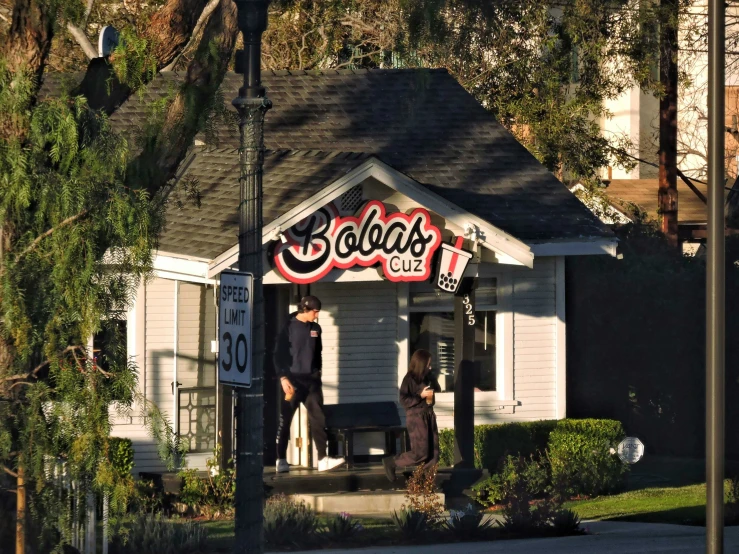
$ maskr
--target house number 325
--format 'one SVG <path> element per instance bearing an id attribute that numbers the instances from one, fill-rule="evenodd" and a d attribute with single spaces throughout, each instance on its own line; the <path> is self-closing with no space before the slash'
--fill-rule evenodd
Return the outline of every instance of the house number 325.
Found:
<path id="1" fill-rule="evenodd" d="M 471 326 L 475 326 L 475 317 L 472 304 L 469 295 L 464 295 L 463 300 L 464 312 L 465 318 L 466 316 L 467 325 Z"/>

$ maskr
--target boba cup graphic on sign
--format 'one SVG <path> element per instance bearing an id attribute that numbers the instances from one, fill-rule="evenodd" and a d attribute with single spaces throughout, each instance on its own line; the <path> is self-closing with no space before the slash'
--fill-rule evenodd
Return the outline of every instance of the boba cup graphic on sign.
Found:
<path id="1" fill-rule="evenodd" d="M 444 291 L 451 293 L 455 293 L 459 287 L 463 275 L 467 265 L 472 257 L 471 253 L 461 249 L 464 239 L 463 237 L 457 237 L 456 242 L 454 246 L 444 243 L 441 246 L 441 252 L 438 269 L 437 286 Z"/>

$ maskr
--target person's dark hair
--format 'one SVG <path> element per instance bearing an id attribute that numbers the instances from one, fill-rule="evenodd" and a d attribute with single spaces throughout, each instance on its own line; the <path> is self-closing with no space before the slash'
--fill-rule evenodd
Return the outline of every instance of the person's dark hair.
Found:
<path id="1" fill-rule="evenodd" d="M 431 355 L 427 350 L 419 349 L 414 352 L 411 358 L 408 371 L 412 376 L 416 382 L 422 382 L 423 380 L 429 372 L 429 363 L 431 359 Z"/>
<path id="2" fill-rule="evenodd" d="M 299 313 L 305 313 L 314 310 L 321 310 L 321 301 L 317 297 L 308 295 L 302 298 L 298 306 Z"/>

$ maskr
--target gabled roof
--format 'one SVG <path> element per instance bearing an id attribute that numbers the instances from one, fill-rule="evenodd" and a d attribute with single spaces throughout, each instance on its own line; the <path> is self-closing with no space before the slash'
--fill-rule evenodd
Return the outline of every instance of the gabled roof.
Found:
<path id="1" fill-rule="evenodd" d="M 274 106 L 268 113 L 265 122 L 265 145 L 272 151 L 318 151 L 323 156 L 341 156 L 349 152 L 364 156 L 372 155 L 451 202 L 523 241 L 582 240 L 612 238 L 611 232 L 585 207 L 505 129 L 445 70 L 333 70 L 317 72 L 268 72 L 263 75 L 263 83 Z M 146 117 L 148 104 L 172 92 L 182 77 L 171 72 L 157 77 L 142 94 L 133 96 L 111 117 L 118 129 L 126 131 L 135 129 Z M 200 157 L 199 164 L 201 187 L 214 190 L 209 163 L 221 168 L 216 180 L 235 183 L 238 177 L 237 159 L 234 154 L 231 178 L 222 173 L 226 149 L 221 155 Z M 270 182 L 284 188 L 303 186 L 306 179 L 314 184 L 311 165 L 291 166 L 297 179 L 291 183 L 287 172 L 269 182 L 270 165 L 265 170 L 265 193 L 277 198 L 280 193 L 267 191 Z M 205 145 L 211 148 L 238 148 L 238 131 L 235 120 L 217 129 L 218 143 Z M 220 89 L 228 106 L 242 82 L 242 76 L 228 73 Z M 182 233 L 174 220 L 162 240 L 164 245 L 173 238 L 168 233 Z"/>
<path id="2" fill-rule="evenodd" d="M 238 240 L 239 166 L 238 151 L 232 148 L 214 149 L 196 148 L 192 154 L 183 164 L 186 176 L 197 180 L 202 199 L 199 207 L 185 201 L 181 208 L 169 206 L 166 227 L 160 238 L 159 250 L 163 251 L 208 259 L 212 259 L 233 246 Z M 306 200 L 362 163 L 368 156 L 364 154 L 280 150 L 265 152 L 263 183 L 263 220 L 266 225 Z"/>
<path id="3" fill-rule="evenodd" d="M 262 81 L 273 104 L 265 119 L 265 144 L 268 151 L 264 171 L 265 225 L 371 155 L 467 212 L 530 244 L 540 243 L 615 240 L 610 230 L 601 222 L 444 69 L 416 70 L 348 70 L 264 72 Z M 216 142 L 196 148 L 183 175 L 199 179 L 203 202 L 201 210 L 169 211 L 168 225 L 161 239 L 161 249 L 208 257 L 220 246 L 233 246 L 237 231 L 238 181 L 238 127 L 231 101 L 242 84 L 243 76 L 228 73 L 221 88 L 222 98 L 235 117 L 215 130 Z M 173 93 L 184 77 L 173 72 L 160 73 L 142 92 L 134 95 L 110 117 L 116 129 L 131 136 L 146 120 L 152 103 Z M 53 94 L 59 75 L 48 75 L 41 94 Z"/>

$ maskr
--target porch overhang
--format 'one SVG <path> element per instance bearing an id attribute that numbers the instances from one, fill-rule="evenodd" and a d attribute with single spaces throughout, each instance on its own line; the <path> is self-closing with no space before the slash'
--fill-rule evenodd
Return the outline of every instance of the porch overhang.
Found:
<path id="1" fill-rule="evenodd" d="M 343 194 L 366 180 L 372 178 L 423 206 L 461 229 L 471 225 L 478 229 L 478 241 L 485 248 L 493 252 L 500 263 L 533 267 L 534 254 L 527 244 L 480 218 L 456 206 L 407 176 L 399 172 L 376 158 L 370 158 L 347 174 L 264 227 L 262 239 L 265 245 L 277 238 L 281 232 L 288 229 L 309 215 L 338 198 Z M 211 278 L 227 268 L 237 264 L 239 248 L 237 243 L 210 262 L 207 277 Z"/>

